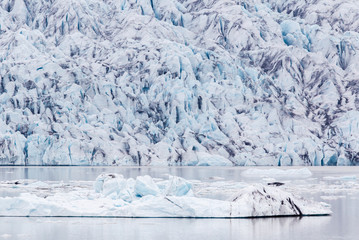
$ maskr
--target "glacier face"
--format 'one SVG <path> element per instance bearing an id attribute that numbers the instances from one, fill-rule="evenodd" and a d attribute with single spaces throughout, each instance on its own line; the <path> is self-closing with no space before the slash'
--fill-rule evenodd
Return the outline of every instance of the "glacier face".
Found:
<path id="1" fill-rule="evenodd" d="M 359 58 L 356 52 L 359 48 L 359 3 L 354 0 L 337 1 L 333 0 L 246 0 L 60 0 L 1 0 L 0 8 L 0 164 L 31 165 L 203 165 L 354 165 L 359 163 L 359 90 L 357 64 Z"/>

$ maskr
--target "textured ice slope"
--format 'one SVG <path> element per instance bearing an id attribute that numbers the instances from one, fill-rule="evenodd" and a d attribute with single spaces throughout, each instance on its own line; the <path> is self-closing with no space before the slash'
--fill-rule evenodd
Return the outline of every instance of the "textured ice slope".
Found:
<path id="1" fill-rule="evenodd" d="M 270 165 L 349 165 L 359 163 L 359 99 L 359 74 L 357 69 L 359 42 L 359 3 L 355 0 L 336 1 L 332 0 L 301 1 L 263 0 L 207 0 L 203 1 L 185 0 L 1 0 L 0 8 L 0 164 L 59 165 Z"/>
<path id="2" fill-rule="evenodd" d="M 156 180 L 148 176 L 139 176 L 135 179 L 131 178 L 125 179 L 122 175 L 114 174 L 102 174 L 96 180 L 94 184 L 95 191 L 87 189 L 85 184 L 79 184 L 80 187 L 72 186 L 70 191 L 59 183 L 36 182 L 28 184 L 21 181 L 14 183 L 9 182 L 0 184 L 5 189 L 11 187 L 20 190 L 18 196 L 12 196 L 0 197 L 0 216 L 76 216 L 91 217 L 95 216 L 112 217 L 190 217 L 227 218 L 248 217 L 281 216 L 326 215 L 332 213 L 326 204 L 303 199 L 276 187 L 265 186 L 261 184 L 251 185 L 242 188 L 236 189 L 233 197 L 227 200 L 222 200 L 199 197 L 193 193 L 191 182 L 177 176 L 170 176 L 168 180 Z M 227 191 L 226 187 L 213 183 L 214 192 Z"/>

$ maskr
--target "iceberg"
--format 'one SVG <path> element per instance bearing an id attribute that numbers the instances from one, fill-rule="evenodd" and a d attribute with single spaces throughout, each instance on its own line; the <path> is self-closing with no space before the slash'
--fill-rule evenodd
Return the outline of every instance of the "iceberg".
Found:
<path id="1" fill-rule="evenodd" d="M 181 196 L 192 195 L 192 184 L 184 179 L 176 176 L 169 176 L 169 183 L 167 184 L 166 191 L 166 196 Z"/>
<path id="2" fill-rule="evenodd" d="M 297 216 L 330 215 L 331 211 L 327 204 L 304 199 L 283 190 L 279 187 L 266 186 L 261 184 L 249 185 L 239 189 L 235 189 L 233 196 L 226 200 L 200 197 L 194 193 L 190 181 L 174 176 L 169 176 L 169 180 L 155 179 L 149 176 L 139 176 L 135 179 L 131 178 L 125 179 L 122 175 L 105 173 L 100 175 L 93 184 L 93 189 L 84 187 L 66 191 L 63 185 L 39 184 L 22 185 L 20 180 L 16 189 L 22 191 L 20 195 L 0 197 L 0 216 L 25 216 L 29 217 L 42 216 L 57 216 L 98 217 L 151 217 L 206 218 L 238 218 L 274 216 Z M 6 183 L 8 187 L 12 183 Z"/>
<path id="3" fill-rule="evenodd" d="M 158 195 L 160 191 L 158 187 L 150 176 L 146 175 L 147 176 L 140 176 L 136 178 L 135 186 L 134 188 L 134 192 L 136 196 L 141 197 L 149 195 L 153 195 L 154 196 Z"/>
<path id="4" fill-rule="evenodd" d="M 186 196 L 192 194 L 192 184 L 186 180 L 182 178 L 175 176 L 169 175 L 169 180 L 164 181 L 157 183 L 155 183 L 153 178 L 148 175 L 143 176 L 139 176 L 135 179 L 131 178 L 126 179 L 121 175 L 113 173 L 109 174 L 103 173 L 97 177 L 94 183 L 94 188 L 95 192 L 100 193 L 107 198 L 110 194 L 112 198 L 121 199 L 127 201 L 129 196 L 132 199 L 137 198 L 141 198 L 147 196 L 158 196 L 162 195 L 169 196 Z"/>

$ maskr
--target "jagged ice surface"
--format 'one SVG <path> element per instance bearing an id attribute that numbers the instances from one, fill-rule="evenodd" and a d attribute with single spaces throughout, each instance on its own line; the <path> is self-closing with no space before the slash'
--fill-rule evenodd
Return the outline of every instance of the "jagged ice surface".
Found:
<path id="1" fill-rule="evenodd" d="M 358 72 L 355 64 L 358 60 L 359 38 L 358 2 L 354 0 L 337 1 L 333 0 L 286 1 L 282 0 L 208 0 L 202 1 L 182 0 L 2 0 L 0 7 L 0 164 L 55 165 L 269 165 L 350 165 L 359 163 L 359 130 Z"/>
<path id="2" fill-rule="evenodd" d="M 327 215 L 332 213 L 327 204 L 304 199 L 276 187 L 265 186 L 261 184 L 250 185 L 240 188 L 234 189 L 234 196 L 226 200 L 200 197 L 192 192 L 192 182 L 176 176 L 169 176 L 169 180 L 155 179 L 149 176 L 139 176 L 135 179 L 131 178 L 126 179 L 122 175 L 105 173 L 98 176 L 94 184 L 94 191 L 87 189 L 87 185 L 83 183 L 79 187 L 74 184 L 65 187 L 63 183 L 29 182 L 21 180 L 14 182 L 0 182 L 0 184 L 4 189 L 19 190 L 18 195 L 12 196 L 0 197 L 0 216 L 73 216 L 92 217 L 96 216 L 111 217 L 195 217 L 218 218 L 257 217 L 270 216 L 293 216 L 316 215 Z M 226 187 L 219 184 L 213 184 L 217 191 L 226 191 Z M 198 181 L 197 186 L 202 184 Z"/>

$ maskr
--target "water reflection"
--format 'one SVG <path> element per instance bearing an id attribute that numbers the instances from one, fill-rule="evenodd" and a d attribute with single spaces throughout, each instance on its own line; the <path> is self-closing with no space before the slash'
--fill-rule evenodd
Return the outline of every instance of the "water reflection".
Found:
<path id="1" fill-rule="evenodd" d="M 0 232 L 8 234 L 14 239 L 35 239 L 39 240 L 46 239 L 59 239 L 70 238 L 82 240 L 83 239 L 108 239 L 112 238 L 121 239 L 184 239 L 188 240 L 193 239 L 268 239 L 331 239 L 333 233 L 329 225 L 330 221 L 330 217 L 309 217 L 307 218 L 271 218 L 249 219 L 234 219 L 230 220 L 226 219 L 128 219 L 84 218 L 2 218 L 2 223 L 0 226 Z"/>
<path id="2" fill-rule="evenodd" d="M 166 178 L 168 174 L 173 175 L 180 176 L 187 179 L 207 180 L 213 177 L 223 178 L 225 180 L 234 180 L 238 181 L 242 179 L 241 172 L 245 170 L 245 168 L 225 168 L 203 167 L 126 167 L 12 167 L 0 167 L 0 181 L 8 180 L 27 179 L 34 179 L 42 181 L 75 181 L 79 180 L 86 181 L 93 181 L 97 176 L 103 172 L 110 172 L 122 174 L 127 178 L 130 177 L 134 178 L 140 175 L 150 175 L 156 178 Z"/>
<path id="3" fill-rule="evenodd" d="M 337 239 L 356 240 L 359 235 L 359 229 L 356 225 L 359 212 L 359 193 L 343 192 L 345 197 L 326 201 L 332 205 L 333 215 L 328 217 L 280 218 L 234 219 L 136 219 L 80 218 L 0 218 L 0 239 L 34 239 L 38 240 L 47 239 L 120 239 L 204 239 L 208 240 L 215 239 L 289 239 L 293 240 L 300 239 Z M 147 174 L 157 178 L 165 178 L 168 174 L 180 176 L 189 179 L 194 179 L 210 181 L 214 176 L 225 180 L 246 181 L 261 181 L 261 179 L 244 179 L 241 175 L 243 168 L 159 168 L 146 167 L 142 168 L 136 167 L 132 168 L 120 167 L 113 168 L 101 167 L 94 168 L 90 167 L 61 167 L 53 168 L 32 167 L 28 168 L 22 167 L 0 167 L 0 180 L 34 179 L 42 181 L 93 181 L 101 172 L 113 172 L 122 174 L 126 177 L 134 177 Z M 314 173 L 311 178 L 298 180 L 298 184 L 321 184 L 325 176 L 339 176 L 351 174 L 358 176 L 358 168 L 309 168 Z M 322 201 L 319 194 L 311 196 L 317 200 Z"/>
<path id="4" fill-rule="evenodd" d="M 189 179 L 207 180 L 213 177 L 223 178 L 225 180 L 231 180 L 240 181 L 245 178 L 240 173 L 249 168 L 239 167 L 157 167 L 0 167 L 0 181 L 22 179 L 34 179 L 42 181 L 68 181 L 72 180 L 93 181 L 97 176 L 103 172 L 112 172 L 121 174 L 127 177 L 135 177 L 139 175 L 150 175 L 157 178 L 162 178 L 169 174 L 183 177 Z M 359 167 L 308 167 L 313 173 L 313 178 L 320 178 L 326 176 L 334 176 L 351 175 L 359 177 Z M 259 179 L 251 178 L 247 178 L 246 181 L 256 181 Z"/>

